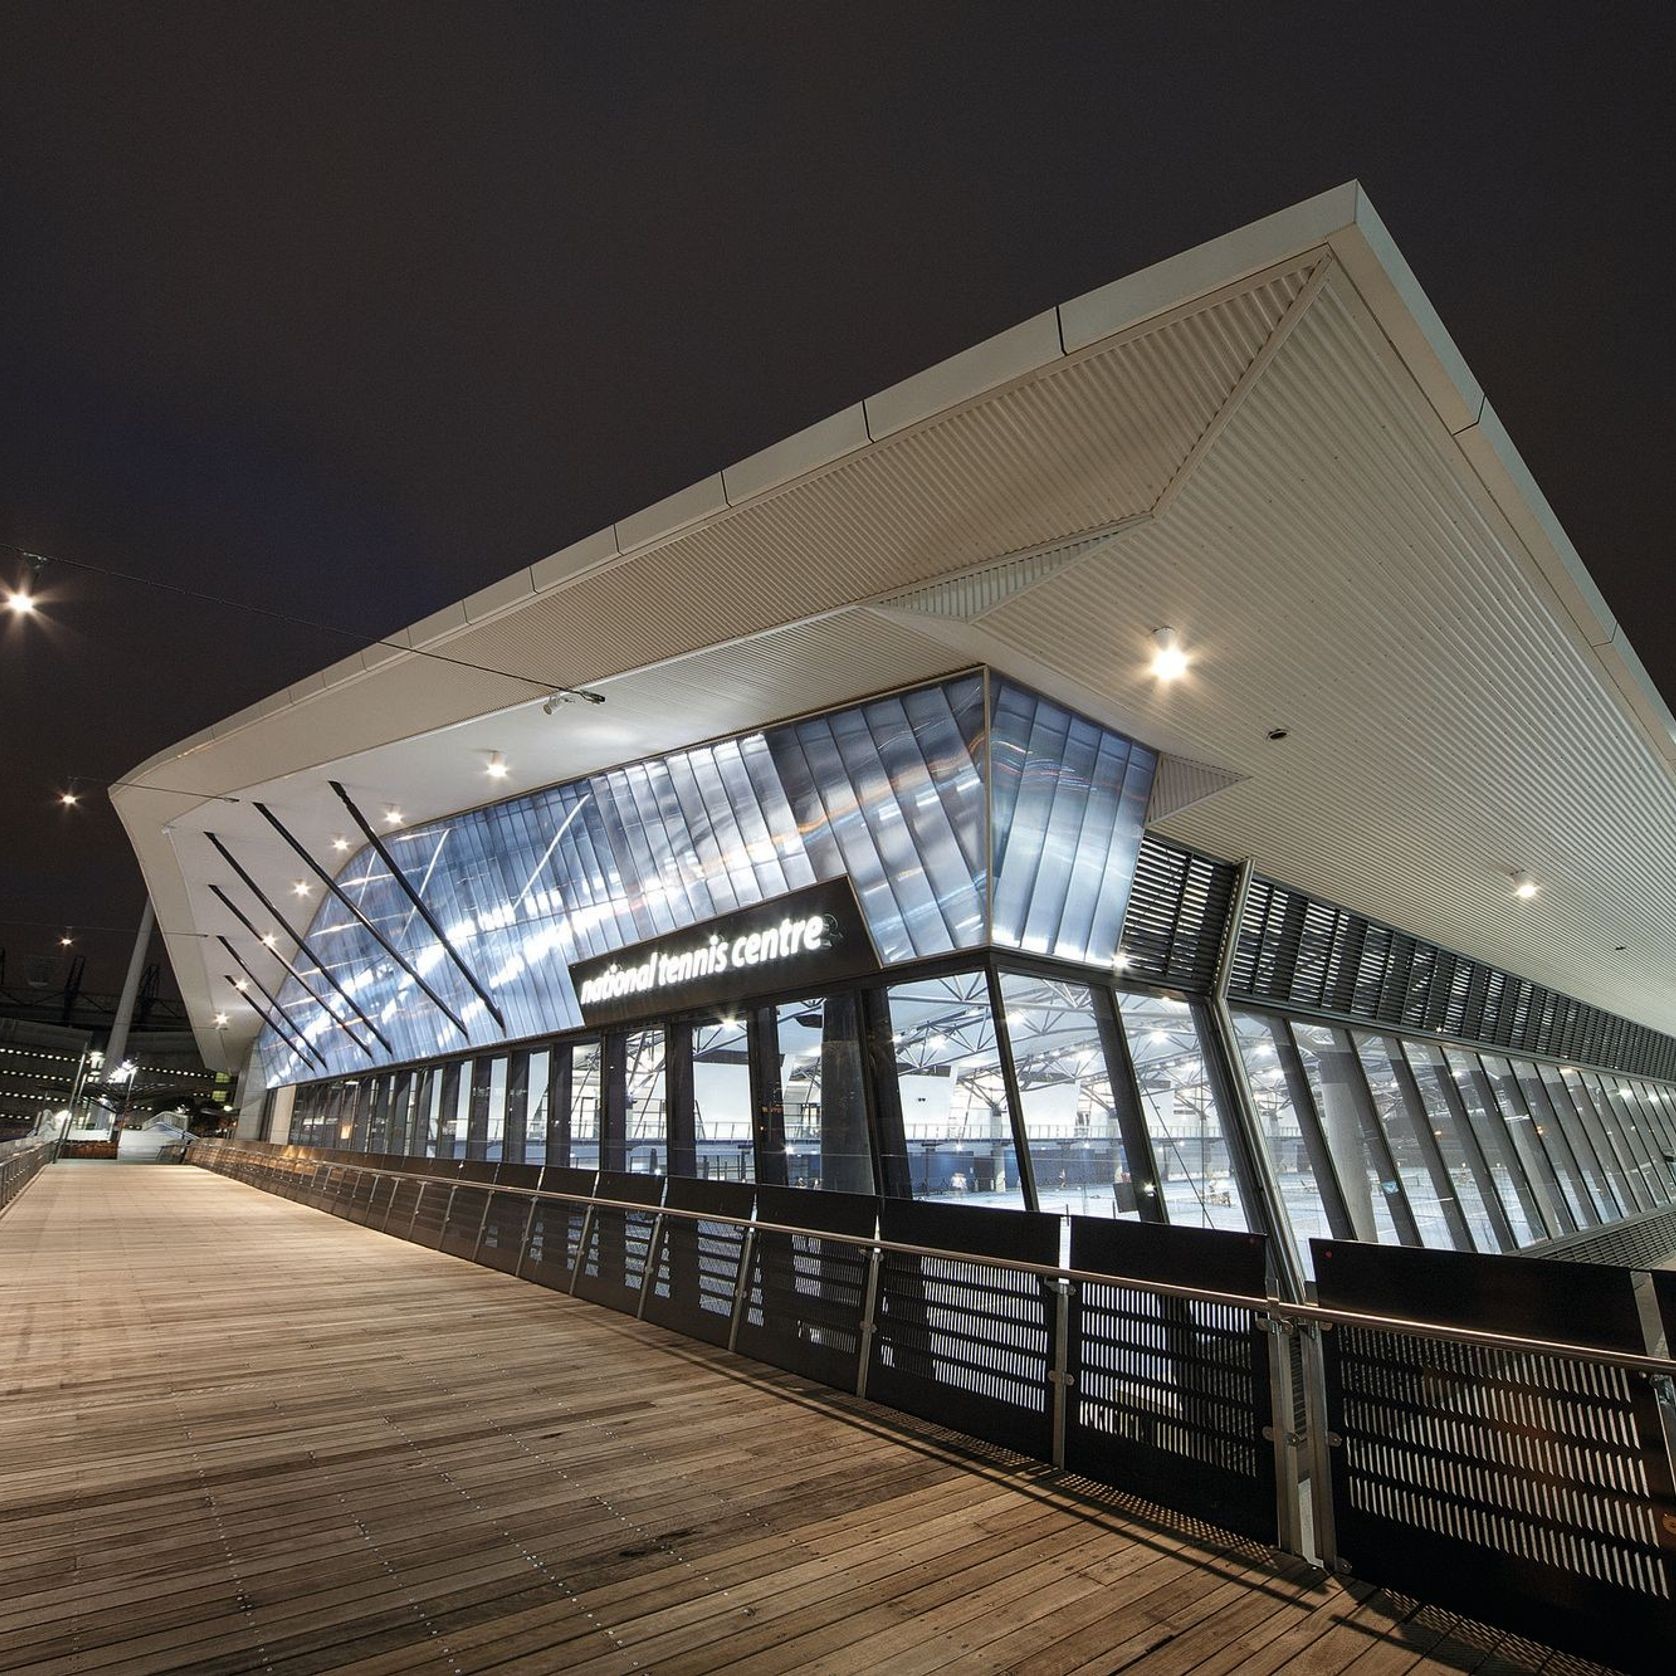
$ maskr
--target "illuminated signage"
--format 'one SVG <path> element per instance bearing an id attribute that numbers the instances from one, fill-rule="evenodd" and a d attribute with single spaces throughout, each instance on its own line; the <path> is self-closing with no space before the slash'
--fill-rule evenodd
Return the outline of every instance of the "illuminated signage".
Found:
<path id="1" fill-rule="evenodd" d="M 752 996 L 832 983 L 878 971 L 879 964 L 847 878 L 811 887 L 602 957 L 572 965 L 570 973 L 586 1025 L 619 1023 L 740 1002 Z"/>

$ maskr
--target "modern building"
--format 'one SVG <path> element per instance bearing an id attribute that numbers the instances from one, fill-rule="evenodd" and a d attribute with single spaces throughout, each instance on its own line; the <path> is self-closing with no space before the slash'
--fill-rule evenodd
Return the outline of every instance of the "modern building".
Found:
<path id="1" fill-rule="evenodd" d="M 715 1177 L 1271 1232 L 1282 1283 L 1304 1287 L 1312 1235 L 1486 1252 L 1676 1254 L 1676 723 L 1363 192 L 1351 184 L 1054 308 L 565 549 L 147 761 L 116 792 L 208 1064 L 251 1065 L 241 1133 L 348 1148 Z"/>

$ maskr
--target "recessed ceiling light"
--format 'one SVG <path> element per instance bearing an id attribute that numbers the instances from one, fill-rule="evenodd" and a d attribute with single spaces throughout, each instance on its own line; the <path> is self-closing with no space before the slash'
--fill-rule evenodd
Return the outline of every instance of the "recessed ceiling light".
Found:
<path id="1" fill-rule="evenodd" d="M 6 603 L 9 609 L 18 616 L 33 614 L 36 608 L 34 597 L 25 591 L 17 590 L 9 594 Z"/>
<path id="2" fill-rule="evenodd" d="M 241 993 L 245 992 L 248 987 L 247 981 L 242 978 L 233 981 L 233 987 Z"/>
<path id="3" fill-rule="evenodd" d="M 214 1015 L 214 1024 L 219 1028 L 223 1028 L 227 1026 L 228 1022 L 228 1015 L 224 1013 L 218 1013 Z"/>
<path id="4" fill-rule="evenodd" d="M 349 842 L 344 836 L 338 835 L 332 841 L 332 847 L 334 851 L 345 852 L 349 849 Z"/>
<path id="5" fill-rule="evenodd" d="M 1186 672 L 1189 660 L 1180 643 L 1176 630 L 1171 627 L 1161 627 L 1153 631 L 1152 638 L 1155 648 L 1150 667 L 1155 678 L 1166 682 L 1178 679 Z"/>
<path id="6" fill-rule="evenodd" d="M 297 880 L 292 885 L 293 894 L 299 897 L 306 897 L 310 892 L 311 887 L 306 880 Z"/>
<path id="7" fill-rule="evenodd" d="M 275 934 L 270 932 L 262 937 L 262 942 L 271 949 L 276 946 L 276 938 Z"/>
<path id="8" fill-rule="evenodd" d="M 399 808 L 392 806 L 385 809 L 384 818 L 387 825 L 398 826 L 402 823 L 403 817 L 402 812 Z"/>
<path id="9" fill-rule="evenodd" d="M 66 791 L 60 794 L 60 801 L 63 806 L 74 807 L 79 803 L 79 795 L 73 791 Z"/>
<path id="10" fill-rule="evenodd" d="M 509 768 L 502 753 L 497 750 L 490 754 L 486 769 L 487 774 L 492 778 L 501 779 L 507 777 Z"/>
<path id="11" fill-rule="evenodd" d="M 1521 899 L 1530 899 L 1537 894 L 1539 888 L 1535 880 L 1528 873 L 1521 871 L 1512 875 L 1514 895 Z"/>
<path id="12" fill-rule="evenodd" d="M 73 940 L 70 935 L 66 934 L 59 939 L 61 946 L 68 947 L 72 945 Z"/>

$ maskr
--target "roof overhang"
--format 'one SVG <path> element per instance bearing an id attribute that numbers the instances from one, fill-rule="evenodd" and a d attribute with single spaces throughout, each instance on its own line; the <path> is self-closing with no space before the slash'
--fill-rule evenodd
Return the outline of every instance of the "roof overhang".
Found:
<path id="1" fill-rule="evenodd" d="M 978 661 L 993 663 L 1167 753 L 1156 829 L 1426 937 L 1661 1029 L 1675 1025 L 1676 723 L 1362 190 L 1351 183 L 1041 314 L 560 552 L 148 760 L 112 795 L 137 851 L 208 1064 L 237 1063 L 257 1028 L 247 1011 L 218 1033 L 211 1015 L 233 1009 L 216 934 L 263 954 L 208 888 L 231 879 L 202 834 L 218 831 L 275 900 L 286 902 L 299 864 L 250 806 L 267 801 L 328 865 L 346 818 L 325 782 L 340 779 L 369 811 L 423 818 Z M 1147 673 L 1151 631 L 1168 623 L 1194 656 L 1187 679 L 1164 686 Z M 541 705 L 559 686 L 598 688 L 606 704 Z M 1512 896 L 1511 873 L 1527 870 L 1543 887 L 1529 902 Z M 492 750 L 512 765 L 506 781 L 483 774 Z"/>

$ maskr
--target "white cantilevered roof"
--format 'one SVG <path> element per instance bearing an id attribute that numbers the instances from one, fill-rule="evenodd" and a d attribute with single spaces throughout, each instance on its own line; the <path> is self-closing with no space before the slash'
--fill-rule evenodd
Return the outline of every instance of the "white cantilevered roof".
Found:
<path id="1" fill-rule="evenodd" d="M 282 906 L 300 866 L 248 805 L 260 797 L 325 860 L 346 819 L 325 782 L 340 779 L 372 815 L 393 804 L 411 821 L 981 660 L 1011 672 L 1168 753 L 1153 808 L 1154 828 L 1298 886 L 1660 1029 L 1676 1020 L 1676 724 L 1362 191 L 1349 184 L 1037 316 L 530 567 L 148 760 L 113 795 L 136 849 L 208 1061 L 236 1064 L 258 1025 L 227 988 L 217 932 L 280 971 L 208 889 L 233 882 L 202 833 L 216 830 Z M 1153 629 L 1173 625 L 1193 660 L 1185 680 L 1161 685 L 1147 673 Z M 608 702 L 541 711 L 555 685 L 597 687 Z M 1539 881 L 1535 899 L 1512 896 L 1515 870 Z M 489 752 L 504 753 L 511 777 L 485 779 Z"/>

